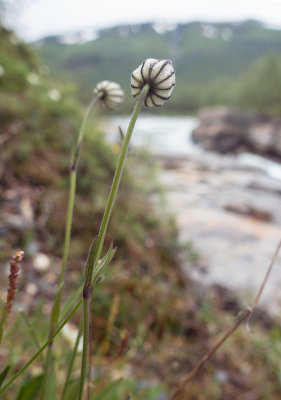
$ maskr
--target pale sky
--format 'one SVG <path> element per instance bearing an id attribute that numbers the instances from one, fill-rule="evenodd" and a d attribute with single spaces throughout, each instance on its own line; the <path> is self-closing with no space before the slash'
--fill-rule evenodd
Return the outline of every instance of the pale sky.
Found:
<path id="1" fill-rule="evenodd" d="M 275 27 L 281 27 L 281 0 L 180 0 L 98 0 L 21 0 L 19 10 L 9 19 L 9 25 L 18 32 L 20 36 L 27 40 L 35 40 L 47 35 L 63 33 L 88 28 L 100 28 L 125 23 L 134 23 L 151 21 L 168 22 L 186 22 L 194 20 L 214 21 L 234 21 L 248 19 L 257 19 L 265 22 Z M 13 3 L 13 0 L 6 0 L 7 3 Z"/>

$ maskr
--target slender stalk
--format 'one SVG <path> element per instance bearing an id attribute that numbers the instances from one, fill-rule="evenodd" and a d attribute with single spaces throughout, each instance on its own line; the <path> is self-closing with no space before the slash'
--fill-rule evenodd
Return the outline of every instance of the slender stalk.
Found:
<path id="1" fill-rule="evenodd" d="M 177 400 L 178 398 L 189 383 L 198 373 L 204 366 L 211 357 L 226 341 L 237 329 L 244 321 L 249 320 L 256 308 L 268 280 L 281 248 L 281 240 L 280 240 L 268 267 L 264 278 L 257 294 L 251 306 L 247 307 L 242 313 L 240 317 L 233 326 L 231 326 L 223 336 L 222 338 L 218 340 L 208 352 L 199 360 L 195 366 L 187 376 L 182 381 L 168 400 Z"/>
<path id="2" fill-rule="evenodd" d="M 88 345 L 89 337 L 89 314 L 90 298 L 84 298 L 83 296 L 83 345 L 82 362 L 81 369 L 80 382 L 79 389 L 78 400 L 81 400 L 83 396 L 84 386 L 86 378 L 87 366 Z"/>
<path id="3" fill-rule="evenodd" d="M 72 222 L 76 188 L 77 162 L 78 164 L 79 155 L 85 132 L 85 126 L 91 111 L 93 107 L 96 103 L 98 99 L 98 96 L 95 96 L 90 103 L 86 112 L 83 119 L 79 132 L 74 152 L 71 160 L 70 177 L 70 181 L 69 198 L 66 223 L 62 265 L 58 283 L 59 288 L 56 297 L 53 308 L 52 317 L 52 324 L 57 325 L 60 310 L 61 300 L 63 285 L 68 258 L 69 252 L 71 233 Z"/>
<path id="4" fill-rule="evenodd" d="M 90 400 L 91 396 L 91 390 L 92 384 L 91 386 L 92 368 L 92 359 L 91 355 L 93 354 L 92 349 L 92 342 L 93 341 L 89 340 L 89 362 L 88 373 L 87 392 L 87 400 Z M 92 312 L 89 316 L 89 331 L 91 334 L 92 330 L 92 321 L 93 319 Z"/>
<path id="5" fill-rule="evenodd" d="M 81 305 L 82 301 L 82 299 L 79 300 L 79 301 L 70 313 L 62 322 L 54 332 L 44 344 L 30 360 L 25 364 L 23 368 L 22 368 L 8 381 L 6 385 L 3 386 L 0 390 L 0 394 L 4 392 L 34 361 L 38 358 L 42 352 L 53 340 L 63 327 L 71 318 L 77 310 Z"/>
<path id="6" fill-rule="evenodd" d="M 190 381 L 194 378 L 207 362 L 211 357 L 224 343 L 236 330 L 251 314 L 253 309 L 247 308 L 239 319 L 223 336 L 199 361 L 192 370 L 187 376 L 179 385 L 172 395 L 169 400 L 176 400 Z"/>
<path id="7" fill-rule="evenodd" d="M 88 107 L 81 124 L 74 151 L 71 158 L 70 177 L 70 182 L 69 195 L 65 233 L 62 264 L 58 282 L 58 288 L 52 310 L 51 314 L 49 335 L 51 336 L 58 324 L 61 305 L 61 301 L 64 281 L 67 262 L 68 260 L 70 243 L 72 224 L 76 187 L 77 166 L 80 150 L 83 140 L 85 132 L 85 127 L 89 116 L 92 109 L 99 97 L 97 94 L 92 100 Z M 46 390 L 48 383 L 48 378 L 52 360 L 52 342 L 50 342 L 47 353 L 42 390 L 42 400 L 46 400 Z"/>
<path id="8" fill-rule="evenodd" d="M 1 330 L 6 320 L 8 314 L 8 310 L 3 306 L 3 310 L 1 319 L 0 324 L 0 325 Z"/>
<path id="9" fill-rule="evenodd" d="M 8 312 L 6 308 L 3 308 L 2 317 L 1 316 L 0 327 L 0 346 L 2 341 L 3 335 L 3 327 L 6 321 L 8 314 Z"/>
<path id="10" fill-rule="evenodd" d="M 119 186 L 122 176 L 124 165 L 125 159 L 127 154 L 128 148 L 136 121 L 141 108 L 145 97 L 149 89 L 149 85 L 145 85 L 135 105 L 128 128 L 125 137 L 123 141 L 121 150 L 117 164 L 112 184 L 108 198 L 98 236 L 96 248 L 96 253 L 94 265 L 96 265 L 101 255 L 102 251 L 107 228 L 108 224 L 112 211 Z"/>
<path id="11" fill-rule="evenodd" d="M 106 233 L 108 225 L 122 176 L 126 157 L 133 130 L 145 97 L 149 89 L 149 85 L 145 85 L 135 105 L 127 131 L 123 141 L 121 151 L 118 160 L 106 205 L 97 240 L 95 251 L 95 256 L 93 262 L 87 267 L 89 268 L 85 276 L 85 283 L 83 291 L 83 350 L 80 383 L 78 400 L 82 400 L 86 375 L 87 364 L 89 321 L 89 307 L 91 302 L 93 286 L 93 273 L 94 269 L 97 265 L 102 253 Z"/>
<path id="12" fill-rule="evenodd" d="M 82 333 L 82 325 L 80 322 L 80 324 L 76 340 L 72 353 L 68 368 L 65 382 L 62 395 L 62 400 L 64 400 L 66 395 L 72 372 L 75 359 L 76 359 L 77 352 L 80 341 L 80 340 Z"/>

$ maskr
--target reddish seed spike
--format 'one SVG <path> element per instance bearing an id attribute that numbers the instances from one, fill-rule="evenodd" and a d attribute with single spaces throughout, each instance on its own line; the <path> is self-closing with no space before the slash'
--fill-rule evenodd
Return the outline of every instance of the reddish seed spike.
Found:
<path id="1" fill-rule="evenodd" d="M 17 282 L 18 276 L 20 269 L 20 264 L 23 258 L 24 252 L 20 250 L 17 250 L 15 256 L 12 256 L 10 263 L 9 285 L 7 291 L 7 297 L 6 301 L 5 308 L 9 314 L 11 311 L 12 307 L 16 293 L 17 287 Z"/>

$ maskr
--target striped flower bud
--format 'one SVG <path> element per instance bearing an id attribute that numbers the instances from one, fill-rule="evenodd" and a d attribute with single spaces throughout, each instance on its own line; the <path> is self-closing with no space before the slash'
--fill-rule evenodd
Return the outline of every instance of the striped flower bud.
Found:
<path id="1" fill-rule="evenodd" d="M 131 79 L 132 96 L 137 98 L 145 84 L 148 84 L 150 88 L 145 98 L 144 103 L 146 107 L 159 107 L 163 105 L 164 101 L 169 99 L 175 85 L 175 74 L 173 66 L 170 60 L 147 59 L 136 69 L 132 72 Z"/>
<path id="2" fill-rule="evenodd" d="M 96 88 L 94 90 L 94 94 L 99 96 L 99 102 L 103 108 L 110 110 L 114 110 L 118 108 L 124 102 L 125 96 L 123 91 L 119 84 L 106 80 L 97 84 Z"/>

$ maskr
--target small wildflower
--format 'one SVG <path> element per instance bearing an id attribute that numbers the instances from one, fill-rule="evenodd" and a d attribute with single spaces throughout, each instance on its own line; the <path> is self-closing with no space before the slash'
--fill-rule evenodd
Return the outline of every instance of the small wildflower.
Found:
<path id="1" fill-rule="evenodd" d="M 46 254 L 42 253 L 37 253 L 34 257 L 33 261 L 33 265 L 36 270 L 41 271 L 46 271 L 49 267 L 51 262 L 49 257 Z"/>
<path id="2" fill-rule="evenodd" d="M 19 250 L 18 249 L 15 256 L 13 256 L 10 262 L 10 267 L 9 284 L 7 293 L 7 297 L 5 307 L 8 313 L 11 311 L 17 288 L 17 280 L 20 268 L 20 263 L 22 260 L 24 253 L 23 251 Z"/>
<path id="3" fill-rule="evenodd" d="M 144 103 L 146 107 L 159 107 L 163 105 L 164 101 L 169 99 L 175 85 L 175 74 L 173 66 L 170 60 L 147 59 L 136 69 L 132 72 L 131 79 L 132 96 L 136 98 L 139 96 L 143 87 L 148 84 L 150 88 L 145 98 Z"/>
<path id="4" fill-rule="evenodd" d="M 101 82 L 97 84 L 96 88 L 94 90 L 94 94 L 98 95 L 99 97 L 99 101 L 102 107 L 109 110 L 114 110 L 118 108 L 124 101 L 125 97 L 124 93 L 120 85 L 114 82 L 108 81 L 107 80 Z"/>
<path id="5" fill-rule="evenodd" d="M 38 288 L 33 282 L 29 282 L 25 287 L 25 289 L 26 293 L 27 293 L 31 296 L 37 295 L 35 294 L 38 292 Z"/>
<path id="6" fill-rule="evenodd" d="M 27 75 L 27 81 L 32 85 L 39 85 L 40 81 L 40 80 L 39 76 L 35 73 L 32 72 Z"/>
<path id="7" fill-rule="evenodd" d="M 61 93 L 56 89 L 50 89 L 48 92 L 48 97 L 52 100 L 56 102 L 60 100 L 61 98 Z"/>

